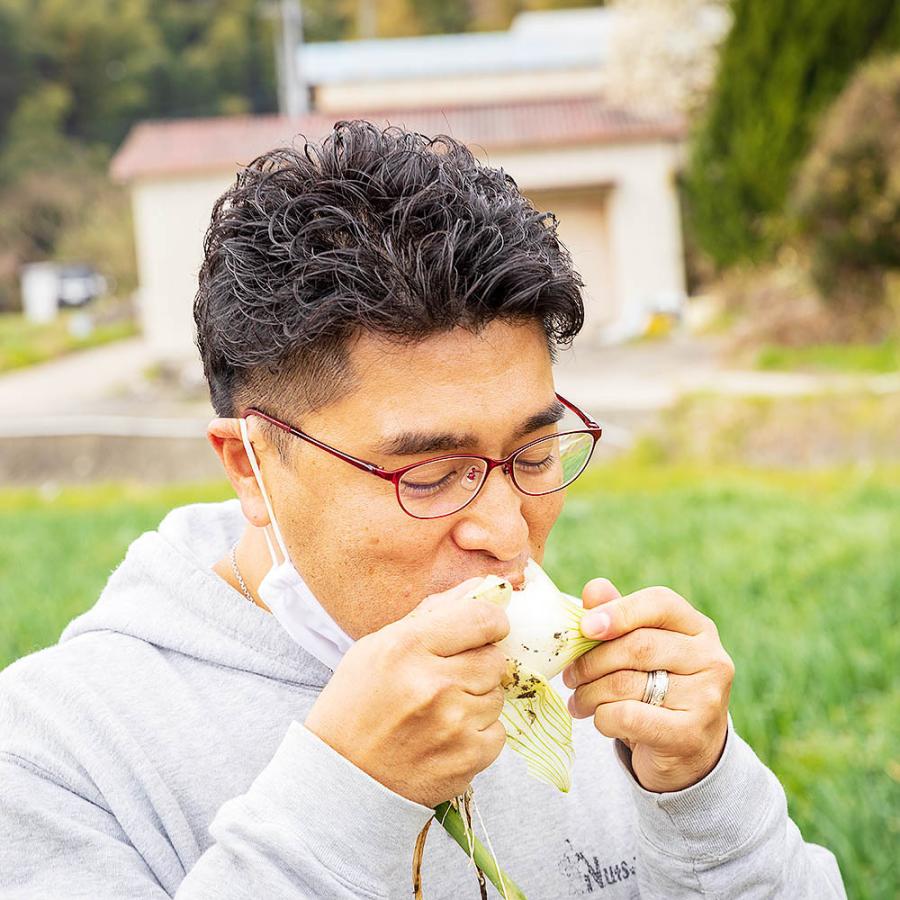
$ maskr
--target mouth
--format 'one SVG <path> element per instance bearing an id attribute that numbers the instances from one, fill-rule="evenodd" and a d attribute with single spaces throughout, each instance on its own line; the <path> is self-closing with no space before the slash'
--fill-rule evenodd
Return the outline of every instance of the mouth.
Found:
<path id="1" fill-rule="evenodd" d="M 529 558 L 525 557 L 506 561 L 505 567 L 499 560 L 494 560 L 493 565 L 487 564 L 480 565 L 476 564 L 475 571 L 471 571 L 466 575 L 459 576 L 457 581 L 462 581 L 468 578 L 481 578 L 490 575 L 507 580 L 510 584 L 513 590 L 521 590 L 525 587 L 526 581 L 525 569 Z"/>
<path id="2" fill-rule="evenodd" d="M 483 578 L 489 575 L 493 575 L 508 582 L 513 590 L 522 590 L 525 586 L 525 577 L 524 572 L 520 571 L 516 572 L 511 572 L 507 570 L 498 570 L 492 571 L 488 569 L 481 569 L 462 578 L 457 577 L 454 583 L 460 583 L 470 578 Z"/>
<path id="3" fill-rule="evenodd" d="M 499 564 L 493 573 L 489 571 L 484 574 L 495 574 L 499 577 L 507 579 L 514 590 L 521 590 L 525 587 L 526 579 L 525 571 L 527 567 L 528 559 L 526 555 L 524 558 L 520 557 L 506 562 L 506 568 L 502 568 Z"/>

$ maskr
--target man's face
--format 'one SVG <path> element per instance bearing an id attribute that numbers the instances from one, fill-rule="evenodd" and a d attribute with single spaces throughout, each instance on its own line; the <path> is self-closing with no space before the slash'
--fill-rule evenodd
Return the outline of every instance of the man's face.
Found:
<path id="1" fill-rule="evenodd" d="M 547 537 L 562 508 L 564 491 L 536 498 L 520 494 L 500 468 L 493 470 L 476 499 L 461 511 L 440 519 L 416 520 L 400 509 L 392 483 L 373 476 L 296 437 L 289 462 L 282 465 L 271 452 L 263 462 L 263 475 L 272 496 L 275 513 L 295 565 L 325 609 L 354 640 L 406 615 L 427 595 L 447 589 L 471 577 L 492 573 L 520 580 L 528 556 L 541 563 Z M 553 424 L 522 435 L 523 422 L 555 403 L 550 357 L 540 325 L 493 322 L 477 336 L 461 328 L 403 348 L 366 335 L 354 345 L 349 358 L 360 382 L 347 397 L 303 418 L 299 425 L 305 432 L 345 452 L 392 470 L 439 454 L 472 452 L 500 459 L 528 441 L 557 431 Z M 471 434 L 475 443 L 403 455 L 387 453 L 380 445 L 408 431 L 420 435 Z"/>

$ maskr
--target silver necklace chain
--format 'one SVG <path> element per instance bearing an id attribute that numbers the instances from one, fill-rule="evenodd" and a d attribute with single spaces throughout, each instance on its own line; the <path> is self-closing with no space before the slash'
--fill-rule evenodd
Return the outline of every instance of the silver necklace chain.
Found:
<path id="1" fill-rule="evenodd" d="M 237 564 L 236 555 L 237 543 L 231 548 L 230 556 L 231 564 L 233 573 L 239 585 L 242 592 L 248 601 L 249 601 L 255 606 L 256 604 L 244 581 Z"/>

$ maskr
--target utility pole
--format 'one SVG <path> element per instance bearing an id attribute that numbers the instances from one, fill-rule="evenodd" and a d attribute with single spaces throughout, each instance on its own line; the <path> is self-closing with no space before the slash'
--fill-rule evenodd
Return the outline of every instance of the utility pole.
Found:
<path id="1" fill-rule="evenodd" d="M 302 10 L 300 0 L 278 0 L 277 4 L 267 4 L 266 13 L 269 17 L 278 19 L 278 26 L 275 30 L 275 48 L 278 88 L 279 110 L 282 115 L 293 117 L 299 116 L 309 112 L 309 95 L 301 64 L 303 39 Z"/>
<path id="2" fill-rule="evenodd" d="M 377 11 L 375 5 L 375 0 L 358 0 L 357 5 L 357 32 L 359 37 L 365 39 L 371 39 L 376 37 L 377 33 Z"/>

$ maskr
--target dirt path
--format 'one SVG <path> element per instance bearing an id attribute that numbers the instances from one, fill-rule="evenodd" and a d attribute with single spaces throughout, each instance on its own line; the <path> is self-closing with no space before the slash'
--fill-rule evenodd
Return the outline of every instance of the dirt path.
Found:
<path id="1" fill-rule="evenodd" d="M 0 376 L 0 408 L 3 416 L 40 417 L 61 414 L 79 414 L 89 411 L 105 398 L 140 381 L 144 372 L 153 362 L 152 353 L 141 338 L 131 338 L 88 350 L 78 351 L 49 362 L 14 371 Z"/>

